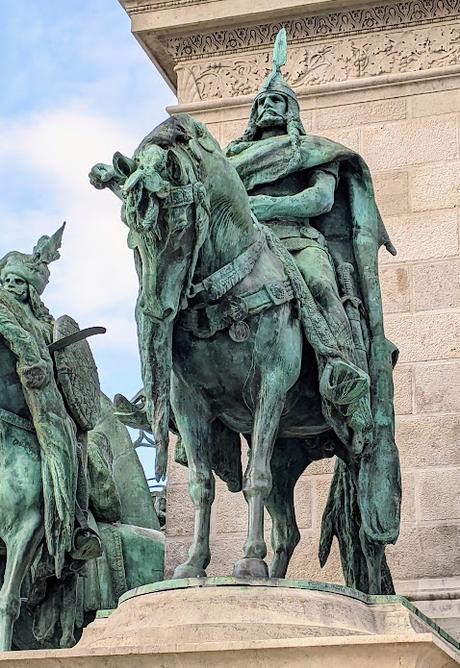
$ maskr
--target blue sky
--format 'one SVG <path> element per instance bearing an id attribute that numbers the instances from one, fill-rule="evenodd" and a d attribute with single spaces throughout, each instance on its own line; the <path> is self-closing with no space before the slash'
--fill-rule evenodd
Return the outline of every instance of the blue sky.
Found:
<path id="1" fill-rule="evenodd" d="M 133 311 L 137 288 L 131 254 L 126 245 L 126 231 L 119 217 L 119 203 L 111 193 L 96 191 L 88 184 L 87 173 L 95 162 L 110 162 L 115 149 L 131 155 L 143 136 L 166 117 L 165 106 L 175 103 L 175 97 L 131 34 L 129 18 L 116 0 L 0 0 L 0 79 L 2 86 L 0 102 L 0 257 L 12 249 L 29 252 L 41 234 L 54 232 L 65 219 L 67 223 L 60 260 L 51 266 L 51 282 L 44 294 L 44 300 L 54 316 L 69 312 L 83 327 L 98 324 L 108 327 L 107 334 L 92 340 L 92 347 L 98 364 L 103 390 L 110 396 L 119 391 L 131 397 L 141 385 Z"/>

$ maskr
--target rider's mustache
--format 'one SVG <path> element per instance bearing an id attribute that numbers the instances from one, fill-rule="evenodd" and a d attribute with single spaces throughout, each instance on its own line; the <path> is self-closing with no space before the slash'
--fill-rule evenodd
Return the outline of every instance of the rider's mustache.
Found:
<path id="1" fill-rule="evenodd" d="M 268 113 L 283 120 L 285 119 L 285 118 L 284 114 L 279 113 L 278 111 L 273 108 L 269 107 L 266 107 L 259 111 L 257 115 L 257 120 L 258 120 L 263 117 L 264 114 Z"/>

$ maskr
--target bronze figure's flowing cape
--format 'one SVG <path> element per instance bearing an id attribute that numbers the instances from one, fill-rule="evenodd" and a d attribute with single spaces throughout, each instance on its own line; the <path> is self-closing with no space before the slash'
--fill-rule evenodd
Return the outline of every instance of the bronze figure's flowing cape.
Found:
<path id="1" fill-rule="evenodd" d="M 0 288 L 0 334 L 17 359 L 17 369 L 25 399 L 31 414 L 33 426 L 40 448 L 44 505 L 45 535 L 48 551 L 54 557 L 56 574 L 59 578 L 64 562 L 64 552 L 71 550 L 74 523 L 77 467 L 76 456 L 77 449 L 75 425 L 68 415 L 63 399 L 55 381 L 52 361 L 43 332 L 37 321 L 32 318 L 16 299 L 5 290 Z M 44 383 L 39 387 L 30 382 L 30 377 L 37 368 L 42 370 L 44 377 Z"/>
<path id="2" fill-rule="evenodd" d="M 364 451 L 359 467 L 358 478 L 358 502 L 362 525 L 368 538 L 379 543 L 394 543 L 398 537 L 400 516 L 400 472 L 398 452 L 394 440 L 394 421 L 392 369 L 397 359 L 398 350 L 384 335 L 382 304 L 378 275 L 378 250 L 383 243 L 392 254 L 396 253 L 389 239 L 376 204 L 370 172 L 366 164 L 359 155 L 339 144 L 321 137 L 300 136 L 294 146 L 288 135 L 248 142 L 236 142 L 227 147 L 227 157 L 236 169 L 248 192 L 258 185 L 269 184 L 294 173 L 322 168 L 335 161 L 339 162 L 339 178 L 334 206 L 330 212 L 309 221 L 325 235 L 335 265 L 350 261 L 355 270 L 357 295 L 361 302 L 362 324 L 367 340 L 367 359 L 370 377 L 374 428 L 372 445 Z M 343 516 L 350 490 L 350 481 L 344 464 L 338 460 L 323 523 L 323 533 L 320 548 L 320 559 L 324 563 L 329 552 L 333 535 L 338 535 L 343 563 L 347 531 Z M 351 580 L 360 581 L 357 573 Z"/>

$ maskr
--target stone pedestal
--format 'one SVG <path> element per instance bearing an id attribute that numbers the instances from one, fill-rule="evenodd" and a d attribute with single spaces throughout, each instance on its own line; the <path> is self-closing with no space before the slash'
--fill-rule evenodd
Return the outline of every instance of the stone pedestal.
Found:
<path id="1" fill-rule="evenodd" d="M 89 668 L 100 666 L 115 668 L 223 667 L 244 668 L 251 666 L 286 668 L 304 667 L 355 668 L 449 668 L 458 665 L 460 654 L 455 643 L 406 599 L 396 596 L 367 596 L 344 587 L 319 583 L 285 580 L 239 580 L 232 577 L 168 581 L 140 587 L 123 596 L 116 611 L 106 618 L 100 618 L 87 628 L 80 643 L 72 650 L 20 652 L 0 655 L 0 668 Z"/>
<path id="2" fill-rule="evenodd" d="M 206 124 L 223 146 L 240 136 L 246 126 L 252 100 L 269 69 L 274 36 L 282 25 L 286 28 L 289 46 L 285 75 L 298 96 L 303 124 L 308 133 L 327 137 L 359 152 L 371 167 L 378 203 L 387 229 L 399 253 L 395 258 L 382 251 L 380 274 L 384 301 L 386 334 L 401 350 L 395 373 L 396 440 L 401 454 L 403 493 L 401 535 L 396 545 L 388 547 L 387 556 L 398 591 L 455 633 L 460 635 L 460 496 L 459 492 L 460 466 L 460 256 L 458 211 L 460 180 L 460 0 L 119 0 L 130 16 L 132 32 L 177 95 L 178 103 L 170 112 L 186 111 Z M 333 460 L 324 460 L 311 464 L 296 486 L 296 512 L 301 539 L 290 566 L 288 577 L 342 582 L 341 567 L 336 545 L 324 570 L 320 570 L 317 555 L 321 518 L 330 484 Z M 211 560 L 207 575 L 229 575 L 244 545 L 246 506 L 242 494 L 231 494 L 219 480 L 211 529 Z M 187 470 L 171 461 L 168 470 L 166 547 L 166 577 L 185 559 L 193 528 L 193 507 L 188 497 Z"/>

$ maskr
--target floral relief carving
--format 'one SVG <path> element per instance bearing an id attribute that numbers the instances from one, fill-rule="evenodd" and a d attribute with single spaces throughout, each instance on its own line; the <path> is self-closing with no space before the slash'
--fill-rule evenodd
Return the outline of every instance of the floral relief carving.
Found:
<path id="1" fill-rule="evenodd" d="M 421 30 L 415 30 L 390 34 L 382 33 L 370 39 L 340 40 L 316 47 L 307 47 L 296 71 L 291 71 L 290 81 L 293 86 L 322 84 L 334 81 L 342 81 L 365 77 L 373 77 L 387 74 L 413 72 L 460 64 L 460 27 L 439 26 Z"/>
<path id="2" fill-rule="evenodd" d="M 251 50 L 255 48 L 270 48 L 276 34 L 283 25 L 287 29 L 289 44 L 322 39 L 332 36 L 338 37 L 360 33 L 395 29 L 403 27 L 410 28 L 422 23 L 447 21 L 460 16 L 460 0 L 406 0 L 382 3 L 367 8 L 344 10 L 272 23 L 226 29 L 167 38 L 161 40 L 167 50 L 175 62 L 225 52 Z"/>
<path id="3" fill-rule="evenodd" d="M 176 67 L 178 78 L 178 92 L 179 102 L 194 102 L 216 98 L 235 97 L 253 93 L 257 86 L 262 80 L 269 68 L 270 56 L 268 52 L 250 57 L 217 61 L 205 64 L 203 62 L 187 65 L 182 64 Z"/>
<path id="4" fill-rule="evenodd" d="M 304 46 L 296 46 L 290 50 L 285 75 L 288 82 L 295 88 L 391 74 L 425 71 L 435 68 L 460 65 L 460 24 L 434 26 L 423 29 L 374 34 L 361 37 L 341 39 Z M 181 103 L 201 101 L 252 94 L 256 92 L 270 68 L 270 55 L 268 51 L 240 57 L 236 60 L 229 58 L 209 62 L 201 60 L 194 63 L 181 63 L 177 66 L 179 99 Z"/>

